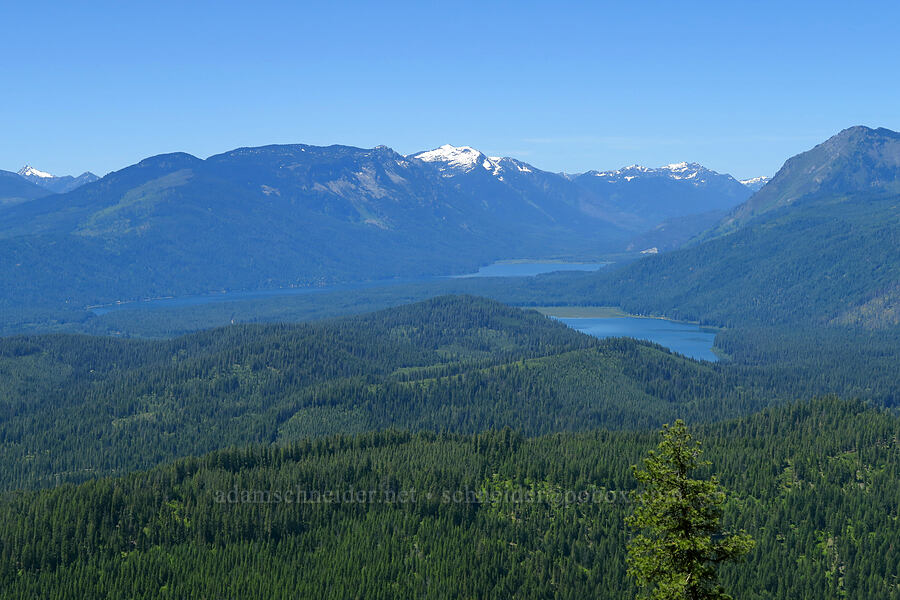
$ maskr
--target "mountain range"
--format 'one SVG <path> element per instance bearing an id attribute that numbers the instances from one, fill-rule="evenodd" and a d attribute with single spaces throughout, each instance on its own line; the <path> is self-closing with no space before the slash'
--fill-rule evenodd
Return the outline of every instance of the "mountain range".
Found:
<path id="1" fill-rule="evenodd" d="M 26 165 L 16 173 L 27 180 L 54 193 L 63 193 L 71 191 L 81 186 L 99 179 L 99 177 L 90 172 L 85 172 L 76 177 L 70 176 L 55 176 L 49 173 L 36 169 L 30 165 Z"/>
<path id="2" fill-rule="evenodd" d="M 0 272 L 10 283 L 0 300 L 19 307 L 26 302 L 83 305 L 152 296 L 194 294 L 218 290 L 316 286 L 331 282 L 466 273 L 494 260 L 524 257 L 592 256 L 625 250 L 636 235 L 649 246 L 668 247 L 652 230 L 668 219 L 681 219 L 676 236 L 667 230 L 668 239 L 682 240 L 697 232 L 693 214 L 723 214 L 750 195 L 750 190 L 732 178 L 688 163 L 656 169 L 633 167 L 616 174 L 595 172 L 574 176 L 546 172 L 512 158 L 488 157 L 473 148 L 447 146 L 405 157 L 384 146 L 368 149 L 340 146 L 279 145 L 234 150 L 202 160 L 184 153 L 155 156 L 65 193 L 41 197 L 9 207 L 0 226 Z"/>
<path id="3" fill-rule="evenodd" d="M 850 323 L 867 327 L 890 327 L 900 321 L 900 209 L 900 133 L 854 126 L 790 160 L 755 194 L 746 184 L 693 163 L 677 163 L 654 169 L 637 166 L 572 175 L 549 173 L 516 159 L 488 156 L 470 147 L 445 146 L 407 156 L 384 147 L 282 145 L 239 149 L 202 160 L 184 153 L 152 157 L 71 191 L 8 204 L 0 228 L 0 276 L 8 284 L 0 295 L 2 314 L 69 309 L 136 298 L 195 294 L 223 290 L 321 286 L 333 283 L 398 278 L 405 280 L 473 271 L 480 265 L 507 258 L 598 257 L 624 251 L 642 259 L 593 274 L 572 274 L 491 288 L 489 283 L 468 285 L 465 291 L 530 303 L 561 302 L 620 306 L 631 312 L 662 315 L 717 324 Z M 18 195 L 39 194 L 20 177 Z"/>
<path id="4" fill-rule="evenodd" d="M 728 325 L 715 338 L 725 361 L 697 362 L 653 344 L 625 338 L 593 339 L 537 313 L 470 296 L 442 296 L 373 313 L 311 323 L 237 324 L 156 341 L 67 334 L 0 337 L 0 549 L 0 598 L 73 597 L 423 597 L 636 597 L 627 573 L 628 514 L 633 512 L 634 468 L 660 439 L 646 429 L 684 418 L 708 461 L 701 477 L 720 472 L 728 496 L 716 518 L 757 541 L 746 561 L 721 570 L 721 582 L 737 598 L 890 598 L 896 596 L 900 419 L 896 418 L 899 329 L 875 332 L 869 315 L 890 315 L 891 295 L 867 296 L 898 282 L 900 201 L 888 163 L 891 131 L 836 135 L 829 160 L 801 154 L 775 176 L 782 190 L 764 208 L 738 220 L 755 196 L 684 249 L 650 255 L 605 273 L 558 273 L 511 282 L 485 279 L 482 290 L 531 290 L 530 302 L 601 303 Z M 456 152 L 449 161 L 402 157 L 388 149 L 275 147 L 236 150 L 204 161 L 184 154 L 155 157 L 71 192 L 13 205 L 3 217 L 4 290 L 51 294 L 84 281 L 101 289 L 140 289 L 141 283 L 235 276 L 210 270 L 216 260 L 233 269 L 241 255 L 274 261 L 254 267 L 266 273 L 308 264 L 310 255 L 339 260 L 338 247 L 373 269 L 405 255 L 383 240 L 409 244 L 404 252 L 430 251 L 426 234 L 456 234 L 429 241 L 459 252 L 468 241 L 485 254 L 504 245 L 559 243 L 540 228 L 580 235 L 601 223 L 621 240 L 629 231 L 570 200 L 558 178 L 530 179 L 529 166 Z M 687 164 L 664 167 L 658 177 L 678 183 L 693 172 Z M 39 279 L 41 263 L 64 283 Z M 816 178 L 789 165 L 815 165 Z M 387 250 L 379 262 L 362 253 Z M 360 237 L 370 230 L 397 238 Z"/>
<path id="5" fill-rule="evenodd" d="M 613 171 L 592 171 L 573 175 L 544 172 L 524 162 L 508 157 L 490 157 L 471 147 L 444 145 L 439 148 L 412 155 L 412 157 L 435 165 L 442 176 L 457 181 L 461 178 L 492 178 L 518 189 L 527 186 L 542 188 L 545 194 L 552 189 L 577 199 L 578 206 L 587 216 L 611 222 L 621 229 L 639 234 L 649 232 L 671 219 L 715 213 L 724 216 L 726 212 L 746 200 L 765 178 L 757 178 L 742 184 L 729 175 L 715 172 L 695 163 L 676 163 L 657 168 L 634 165 Z M 563 179 L 574 185 L 566 186 Z"/>
<path id="6" fill-rule="evenodd" d="M 790 323 L 841 323 L 882 328 L 900 324 L 900 135 L 892 130 L 857 127 L 846 129 L 815 148 L 789 159 L 767 185 L 739 206 L 698 241 L 676 251 L 647 258 L 594 278 L 579 293 L 601 303 L 621 305 L 635 312 L 660 314 L 722 325 L 748 324 L 771 325 Z"/>
<path id="7" fill-rule="evenodd" d="M 47 190 L 27 180 L 16 173 L 0 170 L 0 211 L 13 205 L 43 197 L 51 193 Z"/>
<path id="8" fill-rule="evenodd" d="M 16 173 L 0 224 L 0 319 L 45 309 L 52 330 L 61 304 L 84 316 L 84 303 L 118 294 L 175 293 L 221 286 L 311 285 L 327 279 L 446 273 L 509 253 L 585 252 L 631 245 L 631 259 L 593 273 L 552 273 L 530 278 L 449 278 L 438 281 L 521 305 L 600 304 L 716 325 L 717 362 L 698 362 L 651 343 L 624 338 L 594 339 L 538 313 L 471 296 L 431 294 L 412 305 L 400 293 L 385 311 L 306 323 L 232 324 L 167 339 L 143 340 L 68 334 L 0 337 L 0 548 L 0 598 L 67 597 L 413 597 L 636 597 L 626 557 L 629 515 L 642 494 L 632 464 L 665 465 L 672 448 L 646 429 L 684 418 L 706 459 L 701 478 L 719 472 L 728 497 L 714 514 L 732 531 L 746 531 L 757 544 L 744 563 L 721 568 L 722 588 L 746 598 L 895 598 L 900 478 L 897 372 L 900 326 L 900 165 L 896 132 L 854 127 L 787 161 L 771 181 L 735 207 L 747 184 L 688 163 L 568 176 L 543 172 L 523 162 L 449 146 L 406 157 L 386 148 L 287 146 L 244 148 L 202 160 L 184 153 L 153 157 L 64 194 L 45 195 Z M 682 247 L 669 252 L 640 247 L 661 236 Z M 706 229 L 688 241 L 686 230 Z"/>
<path id="9" fill-rule="evenodd" d="M 768 183 L 771 179 L 770 177 L 762 176 L 741 180 L 740 183 L 744 185 L 750 189 L 754 192 L 758 191 Z"/>
<path id="10" fill-rule="evenodd" d="M 669 219 L 718 211 L 725 212 L 748 199 L 751 193 L 748 187 L 742 184 L 729 175 L 722 175 L 695 163 L 682 162 L 655 169 L 634 165 L 614 171 L 589 171 L 574 178 L 575 183 L 592 192 L 594 206 L 601 211 L 618 214 L 622 225 L 637 230 L 646 230 Z"/>
<path id="11" fill-rule="evenodd" d="M 45 197 L 51 194 L 68 192 L 76 189 L 81 186 L 98 180 L 97 176 L 87 171 L 78 177 L 66 176 L 57 177 L 27 165 L 16 173 L 0 170 L 0 211 L 14 205 Z"/>

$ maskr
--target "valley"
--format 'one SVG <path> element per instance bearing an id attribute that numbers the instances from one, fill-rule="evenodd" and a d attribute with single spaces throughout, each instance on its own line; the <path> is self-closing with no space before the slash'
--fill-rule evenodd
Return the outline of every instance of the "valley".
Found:
<path id="1" fill-rule="evenodd" d="M 82 3 L 48 1 L 7 6 L 0 43 L 4 89 L 0 103 L 0 600 L 900 600 L 900 85 L 899 3 L 644 3 L 222 2 Z"/>
<path id="2" fill-rule="evenodd" d="M 713 194 L 733 205 L 733 181 L 689 163 L 560 177 L 511 159 L 489 158 L 468 147 L 441 147 L 418 158 L 379 148 L 276 146 L 243 149 L 202 160 L 186 155 L 157 156 L 69 192 L 10 204 L 0 231 L 6 287 L 0 295 L 0 567 L 0 598 L 57 594 L 156 597 L 171 586 L 196 596 L 225 593 L 345 597 L 350 589 L 428 597 L 491 596 L 633 597 L 625 556 L 627 515 L 635 485 L 628 469 L 653 445 L 653 430 L 683 418 L 702 439 L 729 490 L 722 517 L 758 540 L 746 563 L 722 568 L 721 580 L 748 597 L 897 597 L 896 548 L 900 338 L 894 302 L 900 273 L 898 197 L 882 163 L 868 178 L 846 178 L 843 167 L 894 143 L 893 133 L 852 128 L 828 141 L 829 152 L 794 158 L 744 204 L 693 220 Z M 271 494 L 272 490 L 413 498 L 402 502 L 219 502 L 230 493 Z M 644 253 L 650 220 L 665 230 L 680 218 L 709 226 L 668 247 Z M 509 491 L 613 500 L 593 503 L 484 501 Z M 664 195 L 682 180 L 710 180 L 718 186 L 701 194 Z M 807 190 L 797 163 L 834 176 Z M 652 205 L 653 194 L 680 198 L 681 213 Z M 646 178 L 626 201 L 607 191 Z"/>
<path id="3" fill-rule="evenodd" d="M 551 261 L 535 262 L 519 260 L 497 262 L 479 268 L 477 272 L 462 275 L 421 277 L 417 278 L 351 282 L 343 284 L 261 290 L 239 291 L 223 291 L 217 294 L 211 294 L 183 297 L 148 298 L 135 301 L 121 301 L 104 305 L 88 306 L 87 309 L 97 315 L 103 315 L 115 310 L 134 308 L 136 304 L 142 308 L 174 308 L 220 302 L 231 302 L 252 299 L 314 293 L 327 293 L 393 286 L 438 282 L 456 278 L 463 279 L 479 277 L 529 277 L 545 273 L 568 271 L 595 271 L 611 263 L 565 262 L 555 262 Z"/>

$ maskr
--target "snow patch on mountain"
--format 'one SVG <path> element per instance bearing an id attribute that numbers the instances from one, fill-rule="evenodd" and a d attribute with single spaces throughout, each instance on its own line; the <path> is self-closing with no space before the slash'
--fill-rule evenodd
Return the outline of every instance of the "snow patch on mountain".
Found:
<path id="1" fill-rule="evenodd" d="M 758 191 L 763 187 L 770 181 L 771 177 L 762 176 L 751 178 L 750 179 L 740 180 L 740 183 L 744 185 L 754 191 Z"/>
<path id="2" fill-rule="evenodd" d="M 41 171 L 29 165 L 26 165 L 16 173 L 21 176 L 26 177 L 51 178 L 54 178 L 54 175 L 46 172 Z"/>
<path id="3" fill-rule="evenodd" d="M 732 178 L 730 175 L 717 173 L 697 163 L 680 162 L 668 164 L 658 168 L 650 168 L 640 165 L 632 165 L 613 171 L 592 171 L 587 174 L 604 179 L 610 183 L 627 182 L 648 178 L 665 178 L 675 180 L 684 180 L 696 186 L 706 184 L 711 178 L 718 177 Z"/>
<path id="4" fill-rule="evenodd" d="M 452 177 L 459 174 L 471 172 L 480 167 L 489 172 L 500 180 L 504 180 L 504 173 L 520 173 L 531 174 L 537 170 L 529 164 L 508 157 L 488 156 L 474 148 L 467 146 L 457 147 L 447 144 L 436 149 L 422 152 L 409 156 L 412 158 L 435 164 L 444 177 Z"/>
<path id="5" fill-rule="evenodd" d="M 413 157 L 425 162 L 440 163 L 442 171 L 447 169 L 464 172 L 472 171 L 480 162 L 485 169 L 491 170 L 495 165 L 479 151 L 469 146 L 456 147 L 446 143 L 438 148 L 413 155 Z"/>
<path id="6" fill-rule="evenodd" d="M 32 183 L 42 187 L 55 193 L 65 193 L 83 185 L 95 181 L 99 178 L 92 173 L 86 172 L 77 177 L 69 176 L 55 176 L 49 173 L 37 169 L 29 165 L 26 165 L 16 173 L 24 179 Z"/>

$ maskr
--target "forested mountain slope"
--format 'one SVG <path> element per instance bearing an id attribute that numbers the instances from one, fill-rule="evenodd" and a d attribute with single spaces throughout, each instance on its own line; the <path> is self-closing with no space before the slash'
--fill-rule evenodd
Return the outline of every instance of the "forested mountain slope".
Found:
<path id="1" fill-rule="evenodd" d="M 679 417 L 705 422 L 743 415 L 770 404 L 826 393 L 865 398 L 881 405 L 896 406 L 896 337 L 819 339 L 773 338 L 763 331 L 748 340 L 739 332 L 722 343 L 735 362 L 706 363 L 690 360 L 650 344 L 621 339 L 597 340 L 538 314 L 471 297 L 444 297 L 357 317 L 299 325 L 255 325 L 227 327 L 163 341 L 139 341 L 87 336 L 60 335 L 0 338 L 0 437 L 1 487 L 39 487 L 149 467 L 179 457 L 249 443 L 288 442 L 309 437 L 395 428 L 470 433 L 506 427 L 531 435 L 596 428 L 649 428 Z M 773 348 L 786 350 L 781 360 L 766 361 Z"/>
<path id="2" fill-rule="evenodd" d="M 862 310 L 863 306 L 885 295 L 890 307 L 896 302 L 896 287 L 900 281 L 900 195 L 856 195 L 810 199 L 767 213 L 737 231 L 681 250 L 643 259 L 613 272 L 598 274 L 592 283 L 578 281 L 571 297 L 592 298 L 594 303 L 619 305 L 632 312 L 665 314 L 672 317 L 725 325 L 754 324 L 824 324 Z M 896 318 L 881 325 L 899 324 Z M 867 324 L 863 314 L 859 324 Z"/>
<path id="3" fill-rule="evenodd" d="M 673 252 L 651 256 L 616 269 L 590 276 L 568 277 L 560 288 L 560 279 L 533 282 L 532 293 L 569 294 L 571 302 L 618 305 L 632 312 L 658 314 L 721 325 L 764 325 L 850 323 L 857 326 L 885 328 L 900 325 L 900 186 L 900 133 L 857 127 L 846 130 L 813 149 L 789 160 L 771 181 L 734 212 L 721 228 L 712 230 L 702 241 Z"/>
<path id="4" fill-rule="evenodd" d="M 746 202 L 737 207 L 721 226 L 726 231 L 745 224 L 757 216 L 809 197 L 833 197 L 850 194 L 885 193 L 900 193 L 900 133 L 883 128 L 873 129 L 861 125 L 845 129 L 812 149 L 791 158 L 764 187 Z"/>
<path id="5" fill-rule="evenodd" d="M 1 297 L 21 303 L 74 303 L 81 305 L 144 297 L 200 293 L 216 290 L 320 285 L 329 282 L 472 272 L 480 265 L 501 258 L 608 249 L 626 234 L 601 218 L 588 217 L 579 207 L 577 187 L 559 176 L 564 193 L 550 193 L 541 185 L 523 187 L 488 174 L 465 185 L 444 178 L 433 165 L 402 156 L 383 146 L 368 150 L 343 146 L 320 147 L 295 145 L 243 148 L 204 160 L 182 153 L 152 157 L 70 192 L 11 208 L 0 229 L 0 273 L 9 284 Z"/>
<path id="6" fill-rule="evenodd" d="M 635 591 L 625 575 L 627 493 L 634 485 L 630 469 L 657 440 L 653 434 L 602 431 L 531 438 L 507 431 L 468 436 L 385 432 L 301 442 L 282 446 L 227 450 L 119 478 L 36 492 L 8 493 L 0 498 L 0 597 L 114 597 L 147 598 L 189 597 L 446 598 L 634 598 Z M 712 467 L 730 493 L 726 505 L 725 526 L 746 529 L 757 541 L 746 562 L 722 570 L 723 585 L 737 598 L 792 600 L 798 598 L 900 599 L 899 563 L 900 420 L 853 403 L 820 400 L 697 429 Z"/>
<path id="7" fill-rule="evenodd" d="M 5 465 L 2 487 L 45 485 L 150 466 L 174 458 L 227 446 L 395 427 L 470 432 L 507 426 L 531 433 L 581 429 L 593 426 L 622 427 L 654 425 L 676 412 L 708 416 L 737 414 L 760 403 L 739 393 L 734 404 L 719 401 L 724 381 L 706 365 L 674 356 L 662 349 L 632 342 L 602 343 L 543 316 L 475 298 L 448 297 L 359 317 L 306 325 L 235 326 L 156 343 L 78 336 L 13 337 L 0 340 L 1 406 L 0 459 Z M 684 388 L 670 388 L 664 383 L 672 378 L 685 379 Z"/>
<path id="8" fill-rule="evenodd" d="M 447 147 L 406 157 L 384 146 L 368 149 L 340 146 L 319 147 L 299 144 L 241 148 L 202 160 L 183 152 L 154 156 L 71 191 L 7 207 L 0 228 L 0 277 L 6 284 L 0 291 L 0 323 L 85 319 L 85 306 L 154 297 L 191 295 L 230 290 L 313 288 L 327 284 L 469 273 L 496 260 L 522 258 L 597 257 L 606 253 L 625 251 L 631 239 L 670 247 L 697 230 L 682 220 L 691 214 L 729 209 L 749 195 L 749 190 L 731 177 L 693 165 L 684 169 L 644 169 L 635 177 L 572 177 L 546 172 L 511 158 L 487 157 L 473 149 Z M 656 227 L 668 219 L 668 231 L 659 237 Z M 41 190 L 16 174 L 18 185 Z"/>

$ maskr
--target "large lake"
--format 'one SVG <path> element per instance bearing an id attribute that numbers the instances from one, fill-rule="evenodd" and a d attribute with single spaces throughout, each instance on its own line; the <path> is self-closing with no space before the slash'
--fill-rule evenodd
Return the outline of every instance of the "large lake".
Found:
<path id="1" fill-rule="evenodd" d="M 246 291 L 232 291 L 199 295 L 148 299 L 88 307 L 94 314 L 101 315 L 115 310 L 137 308 L 168 308 L 200 305 L 221 302 L 278 296 L 299 295 L 316 293 L 355 290 L 377 287 L 474 277 L 525 277 L 557 271 L 595 271 L 610 263 L 520 262 L 498 262 L 480 268 L 478 272 L 459 276 L 440 276 L 385 280 L 338 284 L 327 286 L 299 288 L 286 288 Z"/>
<path id="2" fill-rule="evenodd" d="M 600 338 L 613 337 L 627 337 L 654 342 L 686 356 L 700 360 L 717 361 L 717 357 L 712 351 L 716 332 L 692 324 L 675 322 L 661 319 L 630 317 L 614 317 L 612 318 L 557 318 L 578 331 Z"/>
<path id="3" fill-rule="evenodd" d="M 589 318 L 556 318 L 575 329 L 599 338 L 610 337 L 628 337 L 655 342 L 681 354 L 700 360 L 716 361 L 717 357 L 712 351 L 715 333 L 695 325 L 658 319 L 629 317 Z M 363 289 L 371 287 L 452 279 L 454 277 L 424 277 L 415 279 L 375 281 L 343 284 L 313 288 L 290 288 L 248 291 L 237 291 L 191 296 L 149 299 L 133 302 L 90 307 L 94 313 L 100 315 L 116 310 L 134 308 L 169 308 L 257 298 Z M 478 272 L 455 277 L 529 277 L 545 273 L 560 271 L 597 271 L 610 263 L 512 262 L 499 262 L 480 268 Z"/>
<path id="4" fill-rule="evenodd" d="M 528 277 L 546 273 L 561 271 L 596 271 L 610 263 L 575 263 L 553 262 L 498 262 L 481 268 L 475 273 L 458 276 L 463 278 L 474 277 Z"/>

